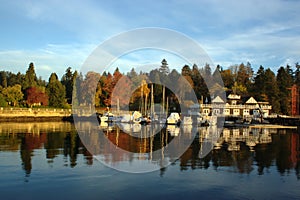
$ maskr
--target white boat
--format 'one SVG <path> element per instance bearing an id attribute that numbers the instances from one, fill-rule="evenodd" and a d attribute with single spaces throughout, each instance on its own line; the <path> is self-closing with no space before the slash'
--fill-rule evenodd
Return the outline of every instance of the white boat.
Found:
<path id="1" fill-rule="evenodd" d="M 132 116 L 130 114 L 126 114 L 122 116 L 121 117 L 120 122 L 123 123 L 130 123 L 132 119 Z"/>
<path id="2" fill-rule="evenodd" d="M 181 123 L 179 122 L 181 122 L 179 113 L 174 112 L 172 113 L 171 113 L 167 119 L 167 124 L 177 124 L 177 125 Z"/>
<path id="3" fill-rule="evenodd" d="M 100 117 L 100 121 L 103 122 L 112 122 L 114 117 L 114 115 L 112 113 L 108 112 L 105 113 Z"/>

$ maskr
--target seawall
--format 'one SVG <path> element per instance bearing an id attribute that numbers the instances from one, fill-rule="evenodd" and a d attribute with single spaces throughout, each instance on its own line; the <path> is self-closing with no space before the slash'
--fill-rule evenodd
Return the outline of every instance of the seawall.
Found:
<path id="1" fill-rule="evenodd" d="M 10 107 L 12 108 L 6 108 L 0 107 L 0 122 L 22 122 L 43 121 L 71 121 L 72 119 L 72 110 L 70 109 L 66 109 L 46 108 L 16 108 Z"/>

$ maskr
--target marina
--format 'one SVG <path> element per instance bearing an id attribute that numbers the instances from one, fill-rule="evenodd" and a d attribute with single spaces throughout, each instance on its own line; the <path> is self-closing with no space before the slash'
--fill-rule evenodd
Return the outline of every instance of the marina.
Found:
<path id="1" fill-rule="evenodd" d="M 3 198 L 8 199 L 16 197 L 21 193 L 23 199 L 39 198 L 41 196 L 45 199 L 57 198 L 62 199 L 70 198 L 75 199 L 94 199 L 100 196 L 105 199 L 132 198 L 142 197 L 146 199 L 150 199 L 162 197 L 169 198 L 183 198 L 182 194 L 187 198 L 193 198 L 197 196 L 202 198 L 235 199 L 253 198 L 258 199 L 299 199 L 300 161 L 300 138 L 295 129 L 262 128 L 247 128 L 219 129 L 215 126 L 197 128 L 195 139 L 180 157 L 172 157 L 165 151 L 160 155 L 153 154 L 156 149 L 167 148 L 168 143 L 176 138 L 183 143 L 185 138 L 190 136 L 193 126 L 183 126 L 169 125 L 159 131 L 154 135 L 146 135 L 151 125 L 132 124 L 124 123 L 130 127 L 129 129 L 116 126 L 108 126 L 103 133 L 96 135 L 92 132 L 86 131 L 84 135 L 91 135 L 95 141 L 107 138 L 114 144 L 106 149 L 110 150 L 99 153 L 115 165 L 119 165 L 128 160 L 133 164 L 137 162 L 152 162 L 158 165 L 161 158 L 166 158 L 171 161 L 171 165 L 152 172 L 142 174 L 133 174 L 117 171 L 107 167 L 97 160 L 87 149 L 83 144 L 82 139 L 76 132 L 73 124 L 65 122 L 61 123 L 51 122 L 53 123 L 24 123 L 20 125 L 13 123 L 0 124 L 0 157 L 2 161 L 1 169 L 6 172 L 0 176 L 0 190 Z M 111 154 L 114 148 L 119 148 L 133 152 L 133 157 L 128 158 L 121 154 Z M 82 126 L 86 128 L 92 126 L 87 122 L 83 122 Z M 204 157 L 203 155 L 205 148 L 212 148 Z M 262 182 L 265 190 L 260 190 Z M 104 148 L 99 145 L 94 148 Z M 47 196 L 42 196 L 47 191 Z"/>

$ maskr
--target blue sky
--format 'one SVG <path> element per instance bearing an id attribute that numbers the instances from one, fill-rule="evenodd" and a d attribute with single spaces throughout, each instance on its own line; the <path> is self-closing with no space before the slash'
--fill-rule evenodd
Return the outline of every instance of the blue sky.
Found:
<path id="1" fill-rule="evenodd" d="M 234 64 L 250 62 L 256 72 L 260 64 L 277 72 L 279 66 L 289 64 L 293 66 L 295 62 L 300 62 L 300 1 L 292 0 L 279 0 L 263 1 L 259 0 L 245 1 L 228 0 L 224 1 L 211 0 L 157 1 L 136 1 L 132 0 L 122 1 L 94 1 L 90 0 L 84 1 L 6 1 L 2 0 L 0 10 L 0 23 L 1 27 L 0 48 L 0 70 L 6 70 L 14 72 L 25 72 L 30 62 L 34 62 L 37 74 L 47 80 L 51 72 L 55 72 L 60 76 L 64 73 L 65 69 L 70 66 L 74 69 L 79 69 L 85 60 L 99 44 L 119 33 L 137 28 L 150 27 L 158 27 L 170 29 L 180 32 L 197 41 L 208 54 L 215 64 L 220 64 L 224 69 Z M 137 63 L 160 62 L 163 55 L 151 53 L 152 57 L 141 54 L 126 56 L 116 62 L 121 71 L 125 71 L 133 67 Z M 182 67 L 183 62 L 166 55 L 170 67 Z"/>

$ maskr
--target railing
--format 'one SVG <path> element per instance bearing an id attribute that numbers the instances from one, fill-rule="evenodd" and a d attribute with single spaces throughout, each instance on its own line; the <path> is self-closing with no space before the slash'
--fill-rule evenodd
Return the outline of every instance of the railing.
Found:
<path id="1" fill-rule="evenodd" d="M 256 105 L 233 105 L 217 104 L 200 104 L 200 108 L 216 108 L 233 109 L 256 109 L 259 107 Z M 272 106 L 268 105 L 261 105 L 260 108 L 262 109 L 271 110 L 272 108 Z"/>
<path id="2" fill-rule="evenodd" d="M 54 116 L 61 117 L 66 117 L 71 115 L 72 111 L 71 109 L 44 108 L 23 108 L 5 107 L 6 108 L 0 107 L 0 116 L 3 117 L 33 117 L 31 116 L 38 117 L 56 117 Z"/>

